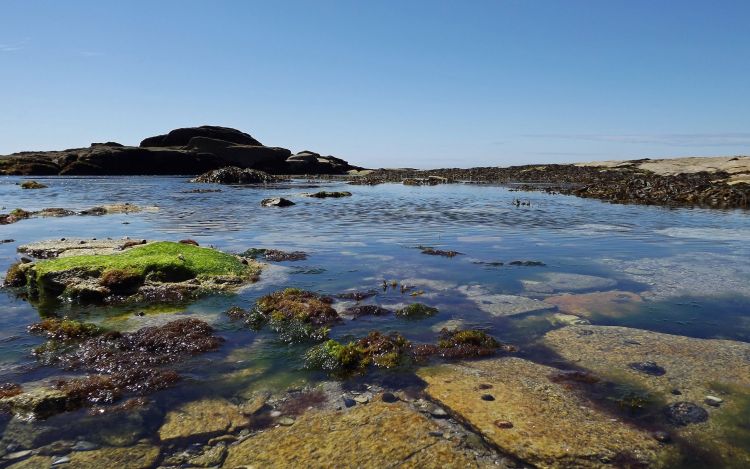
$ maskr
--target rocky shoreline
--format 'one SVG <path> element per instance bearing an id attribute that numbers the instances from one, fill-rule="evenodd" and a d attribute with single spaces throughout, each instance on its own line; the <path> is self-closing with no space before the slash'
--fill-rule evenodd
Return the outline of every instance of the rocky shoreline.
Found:
<path id="1" fill-rule="evenodd" d="M 614 203 L 672 206 L 691 206 L 715 208 L 750 208 L 750 156 L 719 158 L 679 158 L 671 160 L 639 160 L 577 164 L 556 164 L 501 167 L 451 168 L 427 170 L 401 169 L 382 169 L 346 176 L 351 185 L 374 185 L 384 183 L 401 183 L 405 185 L 419 186 L 461 182 L 480 184 L 512 184 L 519 190 L 542 191 L 598 199 Z"/>

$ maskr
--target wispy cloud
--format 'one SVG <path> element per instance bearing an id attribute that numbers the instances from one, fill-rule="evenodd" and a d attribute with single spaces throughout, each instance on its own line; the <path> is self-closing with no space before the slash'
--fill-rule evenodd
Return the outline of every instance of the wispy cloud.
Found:
<path id="1" fill-rule="evenodd" d="M 77 55 L 84 57 L 99 57 L 104 55 L 104 53 L 95 51 L 83 50 L 81 50 L 76 52 Z"/>
<path id="2" fill-rule="evenodd" d="M 24 49 L 26 44 L 28 40 L 23 41 L 10 43 L 0 43 L 0 52 L 10 53 L 20 51 Z"/>
<path id="3" fill-rule="evenodd" d="M 750 132 L 739 132 L 735 133 L 676 133 L 654 134 L 531 134 L 522 135 L 523 137 L 539 139 L 550 139 L 573 140 L 591 141 L 634 144 L 653 144 L 669 146 L 696 147 L 750 145 Z"/>

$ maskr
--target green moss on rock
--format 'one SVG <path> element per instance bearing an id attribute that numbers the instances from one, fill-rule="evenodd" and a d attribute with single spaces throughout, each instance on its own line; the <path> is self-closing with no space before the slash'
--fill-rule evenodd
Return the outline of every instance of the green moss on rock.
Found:
<path id="1" fill-rule="evenodd" d="M 60 296 L 82 301 L 105 301 L 113 297 L 130 297 L 138 293 L 148 300 L 168 299 L 174 297 L 196 296 L 204 292 L 223 291 L 255 279 L 260 270 L 257 264 L 244 262 L 234 256 L 211 249 L 186 244 L 170 242 L 154 242 L 113 254 L 92 254 L 72 256 L 39 261 L 31 265 L 25 270 L 26 281 L 32 293 L 41 299 Z M 173 291 L 179 290 L 179 295 L 169 295 Z"/>

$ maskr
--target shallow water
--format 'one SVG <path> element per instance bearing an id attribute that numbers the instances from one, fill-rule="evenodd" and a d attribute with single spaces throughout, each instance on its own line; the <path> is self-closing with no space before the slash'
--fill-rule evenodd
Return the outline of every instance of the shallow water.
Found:
<path id="1" fill-rule="evenodd" d="M 181 370 L 188 379 L 155 397 L 161 411 L 196 395 L 231 395 L 249 387 L 280 389 L 322 378 L 319 374 L 302 369 L 301 357 L 307 347 L 280 344 L 269 331 L 253 332 L 227 319 L 223 312 L 233 304 L 249 308 L 260 295 L 289 286 L 333 294 L 351 290 L 380 289 L 381 294 L 370 300 L 387 307 L 418 301 L 440 308 L 437 316 L 419 322 L 389 317 L 352 319 L 332 329 L 331 336 L 337 340 L 359 337 L 371 330 L 397 330 L 415 342 L 433 342 L 443 321 L 462 320 L 464 325 L 486 329 L 500 340 L 518 345 L 522 355 L 539 361 L 548 359 L 532 342 L 554 326 L 548 319 L 555 311 L 496 317 L 489 313 L 487 295 L 519 295 L 539 300 L 563 294 L 614 290 L 639 294 L 641 302 L 612 302 L 591 312 L 591 324 L 619 325 L 702 338 L 721 338 L 750 342 L 750 216 L 749 212 L 617 205 L 566 196 L 510 191 L 503 186 L 455 185 L 416 187 L 388 184 L 371 187 L 301 181 L 263 187 L 228 187 L 190 184 L 186 178 L 148 177 L 62 178 L 38 179 L 51 187 L 41 190 L 20 190 L 17 178 L 0 177 L 0 208 L 34 210 L 56 206 L 76 210 L 116 202 L 155 207 L 159 210 L 123 215 L 35 218 L 0 227 L 0 239 L 15 239 L 0 245 L 0 271 L 18 259 L 16 246 L 33 241 L 66 237 L 124 237 L 175 240 L 189 238 L 231 253 L 257 247 L 307 251 L 309 259 L 269 265 L 258 282 L 235 295 L 208 297 L 180 307 L 77 307 L 66 305 L 40 312 L 83 318 L 115 329 L 130 330 L 190 315 L 210 322 L 227 341 L 218 352 L 202 355 L 188 362 Z M 39 311 L 7 290 L 0 293 L 0 381 L 23 383 L 61 374 L 60 370 L 39 367 L 29 352 L 42 341 L 26 333 L 26 327 L 39 319 Z M 66 437 L 91 434 L 97 426 L 75 422 L 85 411 L 50 418 L 44 425 L 66 429 Z M 321 200 L 300 196 L 316 187 L 353 192 L 353 197 Z M 287 196 L 298 204 L 288 208 L 260 208 L 261 198 Z M 382 289 L 382 280 L 397 280 L 425 293 L 416 298 L 397 289 Z M 149 437 L 158 426 L 161 413 L 140 419 L 139 435 Z M 461 255 L 449 258 L 421 254 L 418 245 L 460 251 Z M 598 277 L 589 284 L 576 277 L 560 285 L 550 284 L 561 272 Z M 510 266 L 513 260 L 543 261 L 546 266 Z M 184 193 L 197 187 L 222 189 L 213 193 Z M 517 208 L 514 198 L 531 203 Z M 353 302 L 339 301 L 341 308 Z"/>

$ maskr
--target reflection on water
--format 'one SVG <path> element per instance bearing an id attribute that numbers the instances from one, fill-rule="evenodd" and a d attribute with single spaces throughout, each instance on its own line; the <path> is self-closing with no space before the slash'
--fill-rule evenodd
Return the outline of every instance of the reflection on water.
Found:
<path id="1" fill-rule="evenodd" d="M 418 297 L 391 287 L 368 301 L 392 308 L 418 301 L 440 308 L 439 315 L 416 323 L 389 316 L 352 319 L 332 329 L 331 336 L 341 341 L 360 337 L 372 330 L 398 331 L 415 342 L 434 342 L 438 330 L 447 324 L 484 328 L 501 340 L 520 346 L 521 354 L 541 360 L 531 342 L 558 324 L 551 317 L 561 305 L 594 324 L 619 325 L 696 337 L 722 338 L 750 342 L 750 289 L 750 216 L 747 212 L 616 205 L 542 193 L 525 193 L 530 206 L 515 207 L 511 202 L 519 195 L 497 186 L 454 185 L 419 187 L 395 185 L 349 186 L 339 183 L 312 184 L 302 181 L 264 187 L 218 187 L 222 192 L 186 193 L 196 187 L 184 178 L 153 177 L 63 178 L 42 179 L 50 188 L 26 192 L 17 186 L 18 178 L 0 178 L 0 204 L 5 212 L 18 207 L 28 210 L 56 207 L 79 210 L 102 204 L 121 203 L 159 207 L 158 211 L 97 217 L 35 218 L 0 227 L 0 238 L 16 240 L 0 245 L 0 269 L 4 270 L 17 259 L 17 245 L 44 239 L 68 237 L 124 237 L 176 240 L 189 238 L 232 253 L 258 247 L 306 251 L 308 260 L 271 265 L 262 275 L 260 282 L 234 295 L 209 297 L 181 307 L 63 307 L 59 312 L 122 330 L 133 330 L 179 317 L 196 317 L 212 324 L 227 341 L 220 350 L 189 361 L 180 372 L 189 378 L 178 387 L 157 394 L 155 408 L 133 425 L 138 436 L 149 436 L 166 408 L 201 393 L 231 396 L 253 387 L 283 388 L 321 377 L 302 369 L 301 358 L 307 347 L 281 344 L 267 331 L 255 333 L 229 321 L 222 313 L 232 305 L 248 307 L 262 294 L 292 286 L 328 294 L 381 288 L 383 280 L 396 280 L 421 292 Z M 29 353 L 41 340 L 26 333 L 26 327 L 40 317 L 32 306 L 8 292 L 0 293 L 0 381 L 26 383 L 61 374 L 59 370 L 39 367 Z M 68 439 L 101 426 L 75 423 L 85 410 L 49 419 L 44 425 L 66 429 Z M 301 196 L 304 192 L 318 186 L 352 191 L 353 197 L 321 200 Z M 261 208 L 261 199 L 282 196 L 297 202 L 290 208 Z M 418 245 L 438 247 L 463 253 L 452 258 L 421 254 Z M 615 292 L 637 300 L 618 302 L 616 296 L 585 297 L 596 291 Z M 509 265 L 514 260 L 544 262 L 544 266 Z M 508 314 L 509 308 L 522 308 L 533 306 L 526 314 Z M 337 310 L 354 303 L 341 300 Z"/>

